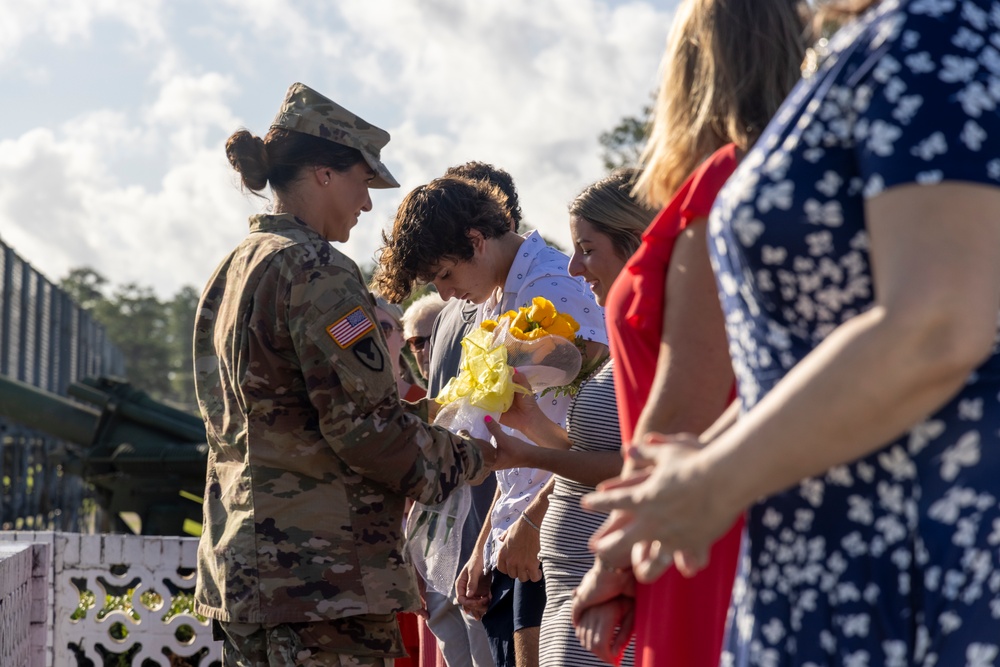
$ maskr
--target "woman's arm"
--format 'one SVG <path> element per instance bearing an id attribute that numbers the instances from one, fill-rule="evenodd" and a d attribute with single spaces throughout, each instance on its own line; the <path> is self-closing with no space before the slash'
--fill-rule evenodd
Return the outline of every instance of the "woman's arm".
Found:
<path id="1" fill-rule="evenodd" d="M 497 569 L 505 574 L 522 582 L 532 581 L 536 582 L 542 579 L 541 563 L 539 558 L 540 544 L 540 528 L 548 507 L 549 499 L 554 487 L 554 478 L 550 478 L 515 522 L 503 533 L 497 556 Z"/>
<path id="2" fill-rule="evenodd" d="M 860 458 L 896 438 L 949 400 L 994 348 L 1000 302 L 1000 189 L 972 184 L 950 183 L 934 186 L 911 185 L 895 188 L 869 201 L 865 208 L 871 244 L 871 262 L 876 300 L 873 308 L 843 324 L 786 376 L 778 386 L 735 427 L 712 444 L 705 460 L 729 486 L 730 504 L 746 504 L 837 465 Z"/>
<path id="3" fill-rule="evenodd" d="M 665 301 L 660 347 L 655 378 L 648 399 L 637 423 L 633 438 L 635 442 L 641 442 L 645 434 L 652 432 L 668 434 L 683 432 L 699 433 L 710 426 L 724 411 L 733 385 L 733 376 L 723 316 L 707 249 L 706 220 L 702 218 L 691 223 L 676 240 L 665 285 Z"/>
<path id="4" fill-rule="evenodd" d="M 603 481 L 616 476 L 621 472 L 622 459 L 619 451 L 572 451 L 536 446 L 505 433 L 497 422 L 491 420 L 485 424 L 497 443 L 498 460 L 502 467 L 520 467 L 541 469 L 589 486 L 594 486 Z"/>
<path id="5" fill-rule="evenodd" d="M 627 561 L 630 545 L 639 540 L 658 540 L 671 552 L 687 550 L 701 563 L 710 545 L 748 504 L 839 464 L 853 461 L 887 444 L 949 400 L 994 347 L 1000 303 L 1000 188 L 948 181 L 934 186 L 907 185 L 891 189 L 865 204 L 875 295 L 874 307 L 840 326 L 747 414 L 703 449 L 680 443 L 647 449 L 657 466 L 630 480 L 610 483 L 606 492 L 590 495 L 584 502 L 595 510 L 628 509 L 633 512 L 631 523 L 610 533 L 596 535 L 594 545 L 612 561 Z"/>

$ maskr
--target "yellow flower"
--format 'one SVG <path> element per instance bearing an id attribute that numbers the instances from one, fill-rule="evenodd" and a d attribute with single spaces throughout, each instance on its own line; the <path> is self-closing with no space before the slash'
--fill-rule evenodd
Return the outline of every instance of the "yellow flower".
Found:
<path id="1" fill-rule="evenodd" d="M 557 335 L 572 341 L 580 327 L 571 316 L 558 312 L 552 302 L 542 297 L 533 297 L 531 305 L 515 310 L 506 311 L 497 321 L 508 320 L 510 335 L 519 340 L 536 340 L 547 335 Z M 482 324 L 482 328 L 491 332 L 498 324 L 488 320 Z"/>
<path id="2" fill-rule="evenodd" d="M 497 321 L 491 320 L 486 320 L 481 324 L 481 328 L 489 332 L 493 332 L 498 324 Z"/>
<path id="3" fill-rule="evenodd" d="M 569 340 L 573 340 L 578 327 L 574 328 L 575 323 L 571 320 L 568 321 L 565 316 L 561 315 L 554 319 L 556 320 L 546 330 L 548 334 L 560 336 Z"/>
<path id="4" fill-rule="evenodd" d="M 560 316 L 566 320 L 574 332 L 574 333 L 578 331 L 580 327 L 579 325 L 573 317 L 567 313 L 561 313 Z"/>
<path id="5" fill-rule="evenodd" d="M 511 326 L 509 330 L 510 335 L 517 339 L 522 340 L 527 340 L 525 333 L 520 327 Z"/>
<path id="6" fill-rule="evenodd" d="M 553 304 L 543 297 L 534 297 L 532 300 L 532 305 L 528 311 L 528 319 L 544 328 L 549 327 L 555 319 L 557 313 Z"/>

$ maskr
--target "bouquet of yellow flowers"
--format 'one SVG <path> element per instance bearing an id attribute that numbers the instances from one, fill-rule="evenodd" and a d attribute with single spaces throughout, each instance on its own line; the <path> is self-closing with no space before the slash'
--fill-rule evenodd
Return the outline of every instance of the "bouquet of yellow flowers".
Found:
<path id="1" fill-rule="evenodd" d="M 558 312 L 552 303 L 542 297 L 535 297 L 530 306 L 506 312 L 495 320 L 488 320 L 462 340 L 462 355 L 459 374 L 446 385 L 435 400 L 442 405 L 434 423 L 455 432 L 463 430 L 478 438 L 489 440 L 490 436 L 483 419 L 488 415 L 495 419 L 512 406 L 515 393 L 530 391 L 512 380 L 516 369 L 525 377 L 533 391 L 543 391 L 568 385 L 577 381 L 582 365 L 581 344 L 576 336 L 579 326 L 570 315 Z M 415 504 L 408 519 L 407 542 L 412 560 L 429 588 L 450 596 L 459 559 L 460 541 L 449 539 L 453 531 L 463 525 L 472 502 L 467 486 L 439 505 L 429 506 Z"/>
<path id="2" fill-rule="evenodd" d="M 479 329 L 462 340 L 463 352 L 459 375 L 450 381 L 435 400 L 445 406 L 439 413 L 436 423 L 452 428 L 454 412 L 469 407 L 485 410 L 478 421 L 488 413 L 496 419 L 511 406 L 515 392 L 527 390 L 514 384 L 512 379 L 515 369 L 522 373 L 535 392 L 570 384 L 581 370 L 582 358 L 576 334 L 580 327 L 570 315 L 557 312 L 553 304 L 543 297 L 535 297 L 530 306 L 506 312 L 497 319 L 484 321 Z"/>

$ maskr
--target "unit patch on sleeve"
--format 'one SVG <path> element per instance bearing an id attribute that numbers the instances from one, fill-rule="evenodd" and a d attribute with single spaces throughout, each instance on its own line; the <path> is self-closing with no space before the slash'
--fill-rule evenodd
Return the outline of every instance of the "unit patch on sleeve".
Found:
<path id="1" fill-rule="evenodd" d="M 326 328 L 328 334 L 340 348 L 346 349 L 375 328 L 374 322 L 368 316 L 363 309 L 359 306 Z"/>

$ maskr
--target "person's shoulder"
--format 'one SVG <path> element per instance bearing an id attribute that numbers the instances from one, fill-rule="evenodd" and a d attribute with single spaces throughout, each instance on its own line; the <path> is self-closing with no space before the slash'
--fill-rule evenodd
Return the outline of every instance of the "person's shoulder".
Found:
<path id="1" fill-rule="evenodd" d="M 730 173 L 734 171 L 739 162 L 739 150 L 735 143 L 728 143 L 718 149 L 713 153 L 696 169 L 695 173 L 703 177 L 708 174 L 723 173 Z"/>
<path id="2" fill-rule="evenodd" d="M 275 264 L 284 275 L 293 283 L 311 283 L 317 281 L 363 285 L 363 280 L 359 269 L 354 261 L 327 242 L 308 240 L 283 247 L 275 256 Z"/>
<path id="3" fill-rule="evenodd" d="M 682 197 L 681 216 L 684 225 L 691 220 L 707 216 L 718 193 L 737 168 L 739 161 L 739 153 L 736 144 L 730 143 L 721 147 L 699 165 L 682 187 L 677 196 Z"/>
<path id="4" fill-rule="evenodd" d="M 540 276 L 549 275 L 566 275 L 569 258 L 564 252 L 545 241 L 538 232 L 533 232 L 526 240 L 520 251 L 524 257 L 529 257 L 533 254 L 532 260 L 527 268 L 528 274 L 524 277 L 525 281 L 533 280 Z M 534 247 L 526 247 L 530 242 Z"/>

